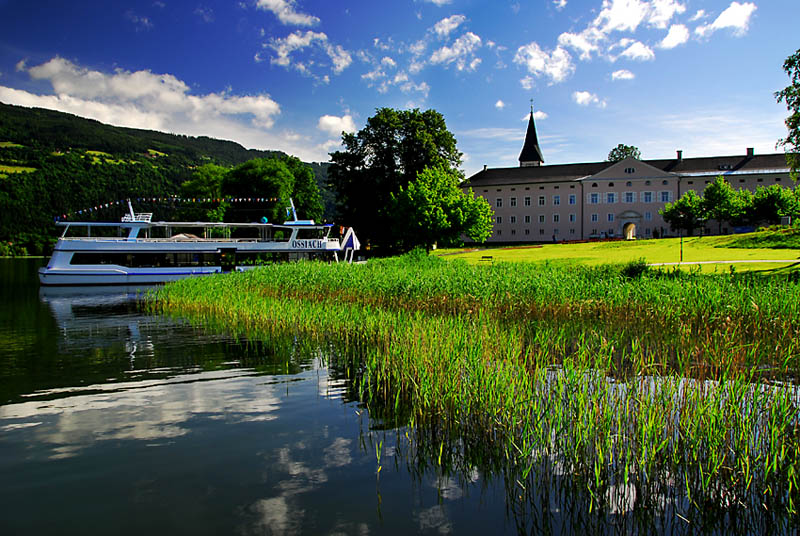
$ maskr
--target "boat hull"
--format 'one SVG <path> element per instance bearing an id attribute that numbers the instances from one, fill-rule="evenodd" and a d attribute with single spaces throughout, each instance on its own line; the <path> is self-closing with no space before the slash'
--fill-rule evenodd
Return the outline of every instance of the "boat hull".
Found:
<path id="1" fill-rule="evenodd" d="M 39 273 L 40 284 L 44 286 L 82 286 L 125 285 L 148 285 L 161 284 L 191 277 L 197 277 L 223 273 L 219 267 L 208 267 L 200 269 L 161 269 L 153 268 L 138 270 L 127 269 L 123 267 L 111 268 L 107 266 L 88 269 L 78 269 L 40 268 Z"/>

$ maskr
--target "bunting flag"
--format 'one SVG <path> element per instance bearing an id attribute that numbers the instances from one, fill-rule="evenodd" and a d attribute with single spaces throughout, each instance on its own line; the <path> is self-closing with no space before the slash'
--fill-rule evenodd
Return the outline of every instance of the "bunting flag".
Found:
<path id="1" fill-rule="evenodd" d="M 136 198 L 136 202 L 142 204 L 162 203 L 179 204 L 210 203 L 273 203 L 280 202 L 281 198 L 235 198 L 231 197 L 213 198 L 189 198 L 174 196 L 169 196 L 165 197 L 140 197 Z M 67 212 L 55 217 L 54 220 L 58 221 L 70 219 L 76 215 L 90 214 L 106 208 L 121 206 L 126 206 L 128 200 L 120 200 L 111 202 L 104 203 L 79 210 Z"/>

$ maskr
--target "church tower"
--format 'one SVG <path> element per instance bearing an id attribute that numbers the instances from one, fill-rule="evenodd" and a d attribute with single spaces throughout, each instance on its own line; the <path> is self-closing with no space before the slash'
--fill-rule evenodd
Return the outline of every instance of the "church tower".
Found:
<path id="1" fill-rule="evenodd" d="M 544 161 L 541 149 L 539 145 L 534 121 L 533 106 L 531 103 L 531 111 L 525 141 L 521 153 L 519 157 L 520 167 L 525 167 L 540 166 Z"/>

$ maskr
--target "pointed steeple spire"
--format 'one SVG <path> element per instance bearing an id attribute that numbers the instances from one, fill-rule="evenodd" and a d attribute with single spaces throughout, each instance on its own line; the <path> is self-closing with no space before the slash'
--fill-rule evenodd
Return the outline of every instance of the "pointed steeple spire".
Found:
<path id="1" fill-rule="evenodd" d="M 520 167 L 539 166 L 544 162 L 541 149 L 539 145 L 534 121 L 533 102 L 531 99 L 531 111 L 525 140 L 523 148 L 519 157 Z"/>

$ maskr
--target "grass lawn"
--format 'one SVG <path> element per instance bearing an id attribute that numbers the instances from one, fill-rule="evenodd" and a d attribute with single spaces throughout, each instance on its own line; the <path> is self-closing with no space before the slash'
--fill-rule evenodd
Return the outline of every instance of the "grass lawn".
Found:
<path id="1" fill-rule="evenodd" d="M 28 173 L 36 171 L 36 168 L 20 166 L 12 166 L 0 164 L 0 172 L 5 174 L 16 173 Z"/>
<path id="2" fill-rule="evenodd" d="M 446 259 L 463 259 L 470 263 L 480 263 L 483 256 L 492 256 L 492 262 L 578 262 L 591 265 L 610 263 L 624 263 L 644 258 L 649 263 L 679 263 L 681 246 L 679 237 L 669 239 L 546 244 L 539 246 L 519 246 L 473 249 L 448 249 L 438 250 L 434 253 Z M 794 265 L 800 266 L 800 248 L 730 247 L 737 242 L 741 243 L 742 238 L 756 237 L 762 233 L 753 233 L 748 235 L 693 237 L 683 238 L 683 263 L 718 261 L 714 264 L 682 264 L 681 269 L 699 269 L 705 272 L 728 272 L 733 264 L 736 271 L 782 271 Z M 782 263 L 732 262 L 733 261 L 787 260 L 792 262 Z M 672 265 L 664 268 L 672 270 Z"/>

